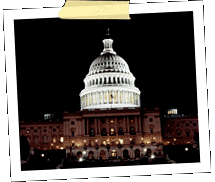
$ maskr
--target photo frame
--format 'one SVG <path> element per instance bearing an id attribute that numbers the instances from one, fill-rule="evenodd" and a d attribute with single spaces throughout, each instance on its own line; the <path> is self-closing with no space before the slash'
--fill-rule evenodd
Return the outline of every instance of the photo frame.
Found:
<path id="1" fill-rule="evenodd" d="M 198 106 L 199 129 L 200 143 L 200 150 L 201 162 L 199 163 L 162 165 L 140 166 L 135 166 L 98 168 L 76 169 L 61 169 L 42 171 L 21 171 L 19 147 L 19 128 L 17 91 L 16 74 L 16 60 L 14 39 L 14 19 L 29 19 L 52 18 L 57 18 L 61 8 L 32 9 L 14 10 L 10 10 L 4 11 L 4 22 L 5 40 L 6 60 L 8 107 L 9 112 L 8 115 L 9 124 L 10 146 L 11 166 L 12 180 L 33 180 L 56 179 L 86 178 L 95 177 L 103 177 L 128 176 L 148 175 L 157 174 L 163 174 L 203 172 L 207 172 L 210 170 L 208 129 L 207 114 L 208 114 L 207 107 L 206 82 L 206 77 L 204 43 L 204 35 L 202 2 L 175 2 L 173 3 L 129 4 L 129 14 L 151 13 L 168 12 L 192 11 L 193 13 L 194 36 L 197 80 Z"/>

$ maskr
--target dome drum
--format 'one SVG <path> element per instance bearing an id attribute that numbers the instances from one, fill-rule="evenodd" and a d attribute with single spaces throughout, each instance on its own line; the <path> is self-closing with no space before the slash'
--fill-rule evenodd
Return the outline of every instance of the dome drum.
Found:
<path id="1" fill-rule="evenodd" d="M 140 95 L 138 92 L 132 91 L 125 91 L 125 89 L 123 90 L 105 90 L 94 92 L 90 92 L 86 93 L 81 96 L 81 110 L 86 109 L 90 109 L 95 108 L 93 109 L 100 108 L 109 108 L 128 107 L 140 107 Z"/>

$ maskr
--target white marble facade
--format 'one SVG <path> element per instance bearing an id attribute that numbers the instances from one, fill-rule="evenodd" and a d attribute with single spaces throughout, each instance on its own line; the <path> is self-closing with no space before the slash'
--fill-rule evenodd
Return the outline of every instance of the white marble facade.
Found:
<path id="1" fill-rule="evenodd" d="M 140 93 L 139 89 L 135 86 L 134 81 L 135 83 L 135 78 L 129 69 L 128 65 L 123 58 L 122 58 L 115 53 L 112 48 L 112 41 L 114 40 L 110 39 L 103 40 L 104 45 L 104 49 L 100 56 L 94 60 L 90 67 L 89 72 L 84 80 L 85 85 L 85 89 L 81 91 L 80 95 L 81 103 L 81 110 L 86 109 L 114 108 L 136 107 L 140 107 Z"/>

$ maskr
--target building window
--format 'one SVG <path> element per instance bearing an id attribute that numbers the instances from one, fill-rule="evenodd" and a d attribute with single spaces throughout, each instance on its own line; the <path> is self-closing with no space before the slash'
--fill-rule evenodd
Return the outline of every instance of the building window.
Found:
<path id="1" fill-rule="evenodd" d="M 153 122 L 153 118 L 149 118 L 149 121 L 152 122 Z"/>
<path id="2" fill-rule="evenodd" d="M 35 128 L 34 132 L 36 133 L 37 131 Z"/>
<path id="3" fill-rule="evenodd" d="M 130 129 L 130 133 L 131 135 L 135 134 L 134 131 L 134 127 L 131 127 Z"/>
<path id="4" fill-rule="evenodd" d="M 114 128 L 111 128 L 111 135 L 115 134 L 114 133 Z"/>
<path id="5" fill-rule="evenodd" d="M 177 128 L 178 127 L 181 125 L 177 124 Z"/>
<path id="6" fill-rule="evenodd" d="M 94 124 L 94 122 L 91 118 L 90 123 L 90 124 Z"/>
<path id="7" fill-rule="evenodd" d="M 57 130 L 54 128 L 53 131 L 54 132 Z"/>
<path id="8" fill-rule="evenodd" d="M 153 133 L 153 128 L 150 128 L 150 133 Z"/>
<path id="9" fill-rule="evenodd" d="M 101 144 L 106 145 L 106 141 L 102 141 L 104 142 Z"/>
<path id="10" fill-rule="evenodd" d="M 102 119 L 102 123 L 105 123 L 105 119 Z"/>
<path id="11" fill-rule="evenodd" d="M 63 132 L 63 129 L 60 130 Z"/>
<path id="12" fill-rule="evenodd" d="M 74 121 L 73 122 L 72 120 L 71 125 L 74 125 Z"/>
<path id="13" fill-rule="evenodd" d="M 114 123 L 113 119 L 112 121 L 111 119 L 110 123 Z"/>
<path id="14" fill-rule="evenodd" d="M 35 138 L 34 142 L 35 140 L 35 144 L 37 142 L 37 138 Z"/>
<path id="15" fill-rule="evenodd" d="M 123 135 L 123 130 L 120 126 L 119 131 L 119 135 Z"/>
<path id="16" fill-rule="evenodd" d="M 72 137 L 74 137 L 74 131 L 72 131 Z"/>
<path id="17" fill-rule="evenodd" d="M 134 120 L 132 119 L 129 121 L 133 123 Z"/>
<path id="18" fill-rule="evenodd" d="M 57 142 L 56 141 L 56 138 L 53 138 L 53 143 Z"/>
<path id="19" fill-rule="evenodd" d="M 103 136 L 106 135 L 106 129 L 104 127 L 102 130 L 102 134 Z"/>
<path id="20" fill-rule="evenodd" d="M 60 140 L 60 142 L 63 142 L 63 137 L 61 137 Z"/>
<path id="21" fill-rule="evenodd" d="M 49 128 L 52 129 L 52 127 Z"/>
<path id="22" fill-rule="evenodd" d="M 193 123 L 193 126 L 197 126 L 197 123 Z"/>
<path id="23" fill-rule="evenodd" d="M 189 126 L 189 123 L 186 123 L 186 126 Z"/>
<path id="24" fill-rule="evenodd" d="M 41 127 L 37 127 L 40 129 L 41 129 Z"/>
<path id="25" fill-rule="evenodd" d="M 187 137 L 189 137 L 189 131 L 186 132 Z"/>
<path id="26" fill-rule="evenodd" d="M 28 129 L 27 132 L 28 133 L 31 131 Z"/>
<path id="27" fill-rule="evenodd" d="M 31 130 L 33 130 L 33 127 L 31 127 Z"/>
<path id="28" fill-rule="evenodd" d="M 57 126 L 58 130 L 60 127 L 61 126 Z"/>
<path id="29" fill-rule="evenodd" d="M 44 133 L 45 132 L 48 130 L 44 129 Z"/>
<path id="30" fill-rule="evenodd" d="M 177 133 L 178 137 L 179 137 L 181 133 L 178 129 Z"/>
<path id="31" fill-rule="evenodd" d="M 93 128 L 90 130 L 90 136 L 95 136 L 95 132 Z"/>

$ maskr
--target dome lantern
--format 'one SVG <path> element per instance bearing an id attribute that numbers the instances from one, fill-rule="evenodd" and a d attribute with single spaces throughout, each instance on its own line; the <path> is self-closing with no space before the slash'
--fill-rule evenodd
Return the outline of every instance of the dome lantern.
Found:
<path id="1" fill-rule="evenodd" d="M 100 54 L 102 55 L 108 53 L 110 53 L 116 55 L 116 52 L 114 52 L 112 46 L 113 40 L 111 39 L 105 39 L 103 40 L 104 46 L 104 48 L 102 53 Z"/>

